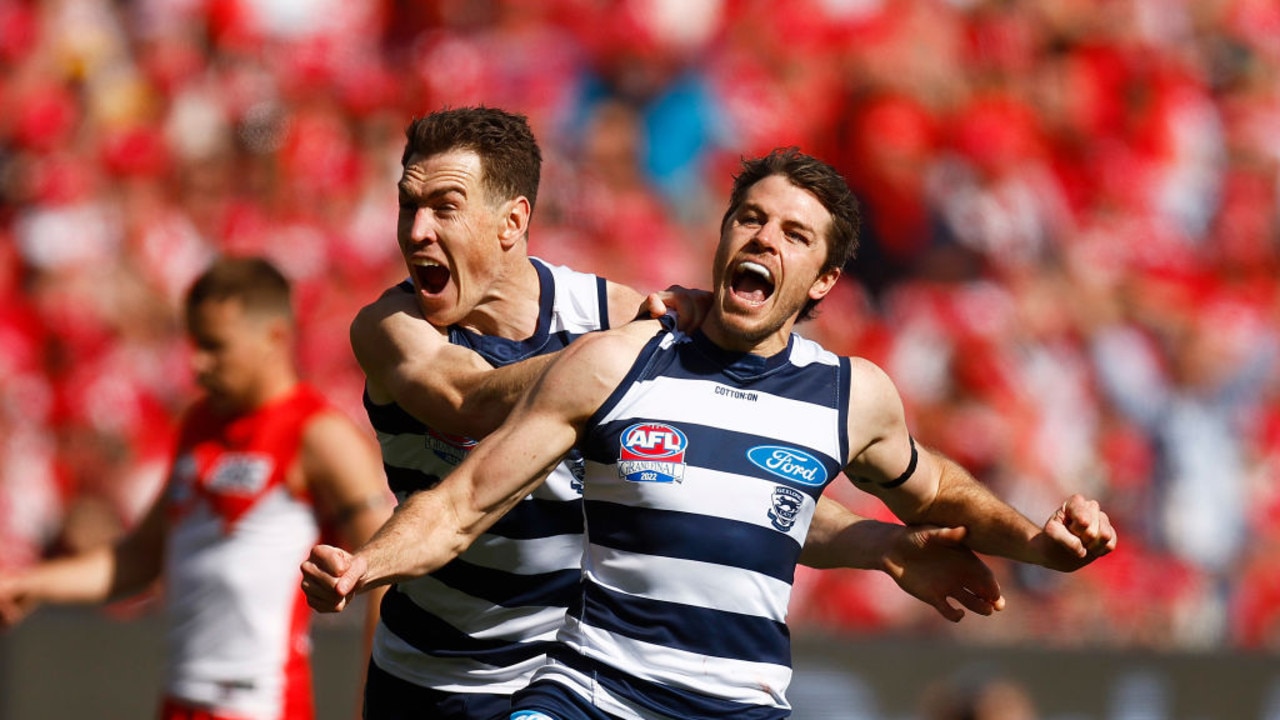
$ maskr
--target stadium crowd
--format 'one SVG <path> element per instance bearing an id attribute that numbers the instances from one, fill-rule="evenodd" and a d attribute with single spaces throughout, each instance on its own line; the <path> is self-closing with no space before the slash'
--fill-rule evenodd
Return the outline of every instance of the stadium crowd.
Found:
<path id="1" fill-rule="evenodd" d="M 1012 610 L 950 626 L 876 573 L 802 571 L 792 611 L 799 629 L 944 634 L 974 641 L 1111 644 L 1155 648 L 1280 648 L 1280 8 L 1269 0 L 699 0 L 363 0 L 0 0 L 0 543 L 0 570 L 113 537 L 132 523 L 160 486 L 176 416 L 191 393 L 179 313 L 182 290 L 216 252 L 259 252 L 276 260 L 296 284 L 305 373 L 362 423 L 361 376 L 348 348 L 347 327 L 357 308 L 404 275 L 395 243 L 396 187 L 405 124 L 435 107 L 482 103 L 527 114 L 547 155 L 530 253 L 642 288 L 699 287 L 737 159 L 793 144 L 840 167 L 864 203 L 864 244 L 839 290 L 799 332 L 881 364 L 899 384 L 917 435 L 959 461 L 1032 518 L 1048 517 L 1057 499 L 1076 490 L 1101 500 L 1123 538 L 1109 560 L 1064 578 L 995 563 Z M 863 514 L 889 518 L 869 497 L 844 487 L 838 497 Z"/>

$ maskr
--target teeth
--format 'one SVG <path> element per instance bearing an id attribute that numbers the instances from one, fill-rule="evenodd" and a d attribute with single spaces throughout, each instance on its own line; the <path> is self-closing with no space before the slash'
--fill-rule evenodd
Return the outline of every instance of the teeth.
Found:
<path id="1" fill-rule="evenodd" d="M 436 267 L 441 266 L 441 263 L 428 259 L 413 259 L 410 261 L 414 266 L 423 267 Z"/>
<path id="2" fill-rule="evenodd" d="M 755 273 L 767 281 L 772 282 L 772 275 L 768 268 L 758 263 L 748 261 L 744 261 L 737 266 L 740 271 Z"/>

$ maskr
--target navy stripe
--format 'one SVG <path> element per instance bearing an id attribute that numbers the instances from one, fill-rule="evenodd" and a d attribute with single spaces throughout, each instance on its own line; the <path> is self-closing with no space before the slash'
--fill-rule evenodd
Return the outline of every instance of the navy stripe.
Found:
<path id="1" fill-rule="evenodd" d="M 740 377 L 726 371 L 689 342 L 679 347 L 679 362 L 673 364 L 665 371 L 664 376 L 677 379 L 694 380 L 706 380 L 732 386 L 739 391 L 766 393 L 782 398 L 835 409 L 839 404 L 844 390 L 841 386 L 838 367 L 827 365 L 815 365 L 829 369 L 829 372 L 812 372 L 815 366 L 799 367 L 788 364 L 780 368 L 764 370 L 749 377 Z M 776 355 L 759 360 L 772 360 L 780 356 Z"/>
<path id="2" fill-rule="evenodd" d="M 811 447 L 786 445 L 766 436 L 742 433 L 690 423 L 679 423 L 675 426 L 687 436 L 688 444 L 684 457 L 685 464 L 696 467 L 711 467 L 720 471 L 789 485 L 817 499 L 824 489 L 843 469 L 844 463 Z M 817 485 L 804 483 L 783 475 L 774 474 L 750 461 L 747 452 L 756 447 L 778 445 L 801 450 L 820 461 L 826 471 L 825 483 Z M 606 465 L 614 465 L 618 460 L 622 432 L 628 427 L 649 418 L 628 417 L 595 426 L 583 441 L 581 447 L 584 457 L 588 460 Z"/>
<path id="3" fill-rule="evenodd" d="M 659 353 L 661 341 L 667 333 L 659 332 L 644 345 L 631 368 L 598 409 L 588 419 L 585 425 L 588 430 L 588 442 L 599 432 L 598 428 L 601 422 L 632 386 L 646 375 L 655 361 L 668 365 L 673 359 L 673 353 Z M 661 365 L 656 366 L 660 371 Z"/>
<path id="4" fill-rule="evenodd" d="M 677 604 L 615 592 L 589 581 L 585 593 L 585 609 L 583 622 L 606 631 L 651 644 L 691 653 L 715 657 L 790 666 L 789 632 L 785 624 L 761 617 L 683 604 Z"/>
<path id="5" fill-rule="evenodd" d="M 389 489 L 398 497 L 403 497 L 410 494 L 435 487 L 441 481 L 441 477 L 437 475 L 424 473 L 415 469 L 404 468 L 383 463 L 384 471 L 387 477 Z"/>
<path id="6" fill-rule="evenodd" d="M 598 324 L 601 330 L 606 330 L 610 328 L 610 319 L 608 301 L 608 291 L 606 279 L 597 275 L 595 280 L 597 291 L 598 312 L 599 320 Z"/>
<path id="7" fill-rule="evenodd" d="M 495 666 L 511 666 L 546 653 L 556 643 L 552 642 L 513 643 L 500 639 L 478 639 L 468 635 L 414 604 L 409 598 L 393 586 L 384 596 L 380 608 L 381 621 L 391 632 L 425 654 L 448 658 L 467 658 Z"/>
<path id="8" fill-rule="evenodd" d="M 588 659 L 560 646 L 555 646 L 549 652 L 549 657 L 597 681 L 611 693 L 627 699 L 636 705 L 667 716 L 687 720 L 709 720 L 723 718 L 738 720 L 783 720 L 789 716 L 789 710 L 776 707 L 744 704 L 648 682 L 623 673 L 608 665 Z"/>
<path id="9" fill-rule="evenodd" d="M 517 574 L 476 565 L 456 559 L 432 573 L 431 577 L 455 589 L 470 595 L 504 607 L 519 607 L 540 606 L 566 608 L 579 594 L 580 571 L 575 569 L 536 574 Z"/>
<path id="10" fill-rule="evenodd" d="M 535 539 L 553 535 L 578 534 L 583 532 L 584 525 L 581 506 L 575 501 L 562 501 L 537 498 L 526 498 L 500 519 L 488 530 L 488 534 L 514 539 Z"/>
<path id="11" fill-rule="evenodd" d="M 792 584 L 801 546 L 789 536 L 771 529 L 733 520 L 658 509 L 632 507 L 620 504 L 589 500 L 585 502 L 591 525 L 590 544 L 627 552 L 683 559 L 746 569 Z M 762 516 L 768 508 L 761 508 Z"/>
<path id="12" fill-rule="evenodd" d="M 849 412 L 851 392 L 851 382 L 852 374 L 850 357 L 844 356 L 839 356 L 839 401 L 838 410 L 840 458 L 842 467 L 847 465 L 850 456 L 849 423 Z"/>
<path id="13" fill-rule="evenodd" d="M 366 388 L 362 399 L 364 407 L 373 428 L 382 433 L 395 435 L 402 434 L 424 434 L 426 426 L 395 403 L 377 404 L 373 402 Z"/>

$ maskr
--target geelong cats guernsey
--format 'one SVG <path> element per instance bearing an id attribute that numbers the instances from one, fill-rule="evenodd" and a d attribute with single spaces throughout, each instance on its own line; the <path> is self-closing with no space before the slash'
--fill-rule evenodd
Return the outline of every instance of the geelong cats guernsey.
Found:
<path id="1" fill-rule="evenodd" d="M 167 694 L 188 702 L 211 706 L 223 713 L 258 720 L 313 718 L 308 635 L 310 612 L 299 584 L 298 567 L 321 536 L 310 499 L 296 495 L 286 486 L 286 475 L 297 459 L 303 431 L 310 418 L 331 408 L 316 390 L 301 384 L 288 395 L 250 413 L 227 420 L 199 401 L 184 418 L 166 497 L 170 528 L 165 560 L 168 660 Z"/>
<path id="2" fill-rule="evenodd" d="M 784 693 L 791 679 L 791 653 L 786 618 L 794 571 L 816 504 L 826 485 L 841 472 L 848 450 L 847 430 L 849 362 L 794 334 L 785 351 L 768 358 L 724 351 L 700 334 L 670 332 L 651 340 L 626 378 L 590 420 L 581 450 L 586 460 L 584 503 L 587 539 L 582 596 L 571 607 L 552 660 L 534 678 L 564 684 L 605 711 L 623 718 L 731 718 L 745 720 L 785 718 L 790 712 Z"/>
<path id="3" fill-rule="evenodd" d="M 551 473 L 546 482 L 493 526 L 462 555 L 430 575 L 393 586 L 384 596 L 372 657 L 380 669 L 416 685 L 442 691 L 509 694 L 526 685 L 533 670 L 541 664 L 580 581 L 582 552 L 581 459 L 571 458 Z M 449 341 L 480 353 L 491 365 L 501 366 L 562 349 L 577 336 L 606 327 L 608 314 L 604 279 L 532 259 L 540 280 L 540 310 L 536 333 L 522 341 L 479 335 L 457 327 L 449 328 Z M 365 393 L 365 407 L 380 442 L 385 470 L 393 492 L 400 502 L 414 492 L 434 486 L 460 463 L 476 441 L 431 429 L 394 404 L 374 405 Z"/>

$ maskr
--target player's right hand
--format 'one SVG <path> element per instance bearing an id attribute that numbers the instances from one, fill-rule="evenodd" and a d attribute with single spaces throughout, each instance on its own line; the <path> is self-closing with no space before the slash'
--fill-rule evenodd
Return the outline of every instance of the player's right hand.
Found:
<path id="1" fill-rule="evenodd" d="M 356 593 L 357 581 L 364 571 L 366 563 L 364 559 L 337 547 L 326 545 L 317 545 L 312 549 L 307 560 L 303 562 L 300 568 L 302 575 L 301 587 L 305 594 L 309 606 L 318 612 L 331 613 L 343 611 Z"/>
<path id="2" fill-rule="evenodd" d="M 0 630 L 7 630 L 20 622 L 35 609 L 38 603 L 24 587 L 21 576 L 15 575 L 8 576 L 0 575 Z"/>

